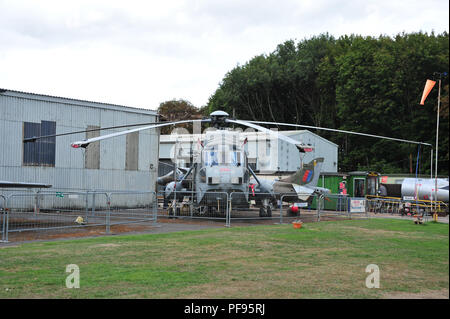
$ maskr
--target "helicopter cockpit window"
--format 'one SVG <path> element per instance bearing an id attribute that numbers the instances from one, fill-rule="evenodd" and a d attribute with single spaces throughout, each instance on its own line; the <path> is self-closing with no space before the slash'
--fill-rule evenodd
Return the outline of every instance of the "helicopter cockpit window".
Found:
<path id="1" fill-rule="evenodd" d="M 239 152 L 233 151 L 231 152 L 230 153 L 230 164 L 233 166 L 241 166 L 241 153 Z"/>
<path id="2" fill-rule="evenodd" d="M 218 152 L 216 151 L 210 150 L 212 151 L 205 151 L 204 154 L 204 162 L 205 166 L 215 166 L 219 165 L 218 154 Z"/>
<path id="3" fill-rule="evenodd" d="M 243 157 L 243 152 L 235 150 L 236 146 L 232 151 L 232 147 L 230 145 L 230 149 L 220 149 L 215 146 L 209 149 L 204 149 L 202 158 L 204 166 L 209 166 L 228 165 L 240 167 L 245 160 Z"/>

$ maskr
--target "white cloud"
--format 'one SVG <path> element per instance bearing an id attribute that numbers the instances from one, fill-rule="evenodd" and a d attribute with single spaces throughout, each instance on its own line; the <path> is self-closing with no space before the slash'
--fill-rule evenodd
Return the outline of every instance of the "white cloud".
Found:
<path id="1" fill-rule="evenodd" d="M 25 91 L 156 109 L 161 102 L 174 98 L 184 98 L 201 107 L 217 87 L 224 75 L 239 63 L 243 64 L 255 55 L 272 52 L 278 44 L 290 39 L 300 40 L 324 32 L 337 36 L 351 33 L 377 36 L 381 34 L 392 35 L 402 32 L 439 32 L 448 31 L 448 1 L 441 0 L 425 1 L 349 1 L 325 0 L 283 1 L 279 0 L 219 1 L 204 0 L 190 1 L 116 1 L 106 0 L 50 1 L 0 0 L 0 87 Z"/>

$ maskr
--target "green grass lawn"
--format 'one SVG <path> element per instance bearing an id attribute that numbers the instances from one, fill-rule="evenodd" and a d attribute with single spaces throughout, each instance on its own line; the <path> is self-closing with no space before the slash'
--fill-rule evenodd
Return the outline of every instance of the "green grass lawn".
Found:
<path id="1" fill-rule="evenodd" d="M 39 242 L 14 246 L 0 246 L 0 298 L 396 298 L 400 296 L 427 296 L 448 297 L 449 277 L 449 224 L 431 223 L 416 225 L 411 221 L 387 219 L 371 219 L 313 223 L 304 224 L 301 229 L 293 229 L 292 225 L 273 225 L 241 227 L 172 233 L 106 237 L 65 241 Z M 64 272 L 67 264 L 77 264 L 80 269 L 80 289 L 69 289 L 64 286 L 68 273 Z M 380 270 L 380 289 L 366 289 L 365 280 L 368 275 L 365 271 L 367 264 L 377 264 Z"/>

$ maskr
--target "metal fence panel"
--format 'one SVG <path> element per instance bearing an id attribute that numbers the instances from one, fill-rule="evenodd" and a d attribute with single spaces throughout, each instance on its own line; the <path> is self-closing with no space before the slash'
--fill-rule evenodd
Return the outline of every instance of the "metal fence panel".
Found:
<path id="1" fill-rule="evenodd" d="M 0 194 L 0 233 L 1 235 L 0 242 L 6 241 L 6 231 L 5 233 L 6 227 L 6 209 L 5 211 L 6 205 L 6 197 Z"/>
<path id="2" fill-rule="evenodd" d="M 10 193 L 8 196 L 0 195 L 0 227 L 3 242 L 8 242 L 8 233 L 32 231 L 43 231 L 94 226 L 106 226 L 106 233 L 110 233 L 110 225 L 147 222 L 157 223 L 157 198 L 155 192 L 98 192 L 94 191 L 76 192 L 59 192 L 43 191 L 37 192 Z"/>
<path id="3" fill-rule="evenodd" d="M 114 192 L 108 194 L 108 201 L 107 203 L 109 214 L 106 215 L 107 221 L 107 225 L 113 225 L 134 223 L 149 222 L 157 223 L 157 201 L 156 192 L 144 192 Z M 132 201 L 132 206 L 128 203 Z M 96 212 L 97 215 L 100 212 Z"/>
<path id="4" fill-rule="evenodd" d="M 320 206 L 316 205 L 319 201 L 319 196 L 315 194 L 311 195 L 307 202 L 298 200 L 294 201 L 293 202 L 294 196 L 299 196 L 296 194 L 281 194 L 279 204 L 279 213 L 280 223 L 291 222 L 295 220 L 299 219 L 304 222 L 307 221 L 317 221 L 319 213 Z M 307 194 L 301 195 L 301 197 L 307 196 Z"/>
<path id="5" fill-rule="evenodd" d="M 317 217 L 317 208 L 312 207 L 312 202 L 316 195 L 312 194 L 284 193 L 263 193 L 249 194 L 249 199 L 247 207 L 233 205 L 234 201 L 233 198 L 240 193 L 231 193 L 230 196 L 231 207 L 230 214 L 230 220 L 245 222 L 246 221 L 272 221 L 276 223 L 282 223 L 291 222 L 297 219 L 315 220 Z"/>
<path id="6" fill-rule="evenodd" d="M 41 231 L 72 228 L 83 227 L 89 223 L 89 226 L 100 224 L 88 220 L 85 193 L 66 193 L 58 192 L 56 193 L 30 193 L 12 194 L 7 197 L 5 211 L 6 219 L 3 240 L 7 242 L 9 233 L 32 231 Z"/>
<path id="7" fill-rule="evenodd" d="M 406 201 L 399 199 L 374 197 L 362 198 L 351 198 L 345 195 L 331 194 L 305 194 L 289 193 L 279 194 L 269 193 L 207 192 L 200 199 L 195 192 L 176 192 L 174 197 L 165 198 L 165 192 L 137 191 L 114 191 L 82 190 L 78 191 L 62 190 L 42 190 L 35 192 L 18 190 L 0 194 L 0 230 L 2 242 L 8 242 L 8 233 L 16 233 L 28 231 L 42 231 L 93 226 L 104 226 L 108 235 L 111 225 L 157 222 L 158 216 L 169 218 L 187 218 L 225 221 L 225 226 L 240 222 L 290 223 L 299 219 L 304 222 L 349 218 L 368 218 L 370 213 L 384 213 L 405 215 L 407 211 L 411 214 L 422 213 L 426 216 L 433 208 L 425 203 Z"/>
<path id="8" fill-rule="evenodd" d="M 229 221 L 236 220 L 242 221 L 259 220 L 270 220 L 273 218 L 274 214 L 278 213 L 278 207 L 276 198 L 277 194 L 267 193 L 256 193 L 254 196 L 251 192 L 248 196 L 248 200 L 239 192 L 234 192 L 230 194 Z"/>
<path id="9" fill-rule="evenodd" d="M 196 193 L 188 192 L 174 192 L 170 198 L 167 198 L 165 192 L 157 192 L 158 204 L 158 216 L 162 217 L 175 218 L 209 219 L 214 220 L 227 220 L 229 196 L 227 192 L 206 192 L 202 198 L 200 203 L 197 203 L 197 198 Z"/>
<path id="10" fill-rule="evenodd" d="M 98 225 L 102 222 L 98 220 L 89 220 L 86 193 L 62 193 L 58 192 L 53 194 L 49 193 L 23 194 L 13 194 L 7 197 L 7 232 L 17 232 L 35 230 L 44 230 L 77 227 L 81 227 L 87 224 L 92 225 Z"/>
<path id="11" fill-rule="evenodd" d="M 379 213 L 402 214 L 401 207 L 402 202 L 400 198 L 394 198 L 390 199 L 382 198 L 367 198 L 367 212 L 374 213 L 376 214 Z"/>
<path id="12" fill-rule="evenodd" d="M 367 213 L 378 214 L 387 214 L 404 216 L 411 215 L 422 215 L 426 220 L 436 212 L 439 214 L 448 215 L 448 204 L 439 201 L 421 200 L 408 200 L 400 198 L 375 196 L 367 196 Z"/>
<path id="13" fill-rule="evenodd" d="M 323 194 L 320 198 L 321 204 L 318 221 L 334 219 L 346 219 L 366 217 L 367 215 L 365 205 L 365 198 L 352 198 L 347 195 L 337 194 Z"/>

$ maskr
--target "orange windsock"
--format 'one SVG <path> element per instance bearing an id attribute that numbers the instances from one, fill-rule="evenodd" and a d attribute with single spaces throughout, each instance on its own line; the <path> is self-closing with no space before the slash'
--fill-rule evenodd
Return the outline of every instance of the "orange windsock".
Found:
<path id="1" fill-rule="evenodd" d="M 425 100 L 430 92 L 434 86 L 436 82 L 437 81 L 430 80 L 428 79 L 425 85 L 425 86 L 422 97 L 420 104 L 420 105 L 424 105 Z"/>

